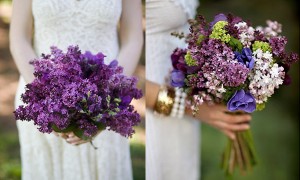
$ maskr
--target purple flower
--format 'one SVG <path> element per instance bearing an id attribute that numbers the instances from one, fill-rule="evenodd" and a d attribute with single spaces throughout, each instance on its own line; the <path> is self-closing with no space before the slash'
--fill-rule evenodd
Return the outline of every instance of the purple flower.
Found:
<path id="1" fill-rule="evenodd" d="M 283 61 L 285 63 L 288 65 L 290 65 L 298 61 L 299 59 L 299 55 L 295 53 L 291 53 L 287 55 Z"/>
<path id="2" fill-rule="evenodd" d="M 276 56 L 282 59 L 285 58 L 286 53 L 285 51 L 285 47 L 287 43 L 287 38 L 283 36 L 284 37 L 271 37 L 269 41 L 270 44 L 272 48 L 272 53 Z"/>
<path id="3" fill-rule="evenodd" d="M 222 21 L 227 21 L 227 16 L 221 13 L 216 15 L 215 15 L 214 19 L 211 23 L 210 21 L 210 28 L 212 28 L 217 22 Z"/>
<path id="4" fill-rule="evenodd" d="M 120 105 L 123 106 L 128 106 L 131 102 L 133 98 L 132 97 L 127 95 L 128 96 L 125 96 L 121 97 L 121 101 Z"/>
<path id="5" fill-rule="evenodd" d="M 244 48 L 243 47 L 242 52 L 243 53 L 235 52 L 234 51 L 235 57 L 238 61 L 239 62 L 246 65 L 246 67 L 250 69 L 250 70 L 253 69 L 254 65 L 254 58 L 252 56 L 252 52 L 250 48 Z"/>
<path id="6" fill-rule="evenodd" d="M 118 66 L 118 61 L 116 60 L 112 60 L 114 61 L 110 62 L 109 66 L 110 68 L 114 68 Z"/>
<path id="7" fill-rule="evenodd" d="M 184 71 L 182 72 L 186 72 L 186 66 L 184 58 L 187 52 L 185 49 L 176 48 L 171 55 L 171 59 L 172 63 L 174 69 Z"/>
<path id="8" fill-rule="evenodd" d="M 283 85 L 290 85 L 292 82 L 292 80 L 290 76 L 286 73 L 285 74 Z"/>
<path id="9" fill-rule="evenodd" d="M 34 67 L 34 74 L 35 78 L 33 82 L 26 85 L 26 91 L 21 97 L 26 106 L 21 106 L 14 112 L 16 119 L 29 121 L 33 121 L 40 131 L 44 133 L 50 133 L 54 130 L 58 132 L 72 127 L 75 134 L 83 134 L 81 138 L 88 138 L 94 135 L 99 129 L 106 128 L 112 130 L 126 137 L 130 136 L 134 133 L 133 126 L 140 122 L 140 117 L 130 104 L 132 99 L 138 99 L 142 97 L 142 91 L 136 88 L 137 83 L 137 79 L 133 77 L 128 77 L 122 74 L 123 67 L 118 66 L 118 62 L 114 60 L 108 65 L 104 63 L 105 54 L 99 53 L 95 55 L 88 51 L 82 54 L 78 46 L 70 46 L 66 53 L 55 47 L 51 47 L 51 54 L 42 55 L 42 57 L 31 62 Z"/>
<path id="10" fill-rule="evenodd" d="M 256 108 L 256 103 L 254 98 L 249 92 L 245 92 L 242 88 L 241 90 L 235 92 L 235 93 L 228 102 L 227 105 L 228 110 L 231 111 L 235 111 L 239 110 L 244 111 L 248 113 L 252 113 Z"/>
<path id="11" fill-rule="evenodd" d="M 185 83 L 184 82 L 185 76 L 183 72 L 178 70 L 173 70 L 171 74 L 171 85 L 174 87 L 183 87 Z"/>

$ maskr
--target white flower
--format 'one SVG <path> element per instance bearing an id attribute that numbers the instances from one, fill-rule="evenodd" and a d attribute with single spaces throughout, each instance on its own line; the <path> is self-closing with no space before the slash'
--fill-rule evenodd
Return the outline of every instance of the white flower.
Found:
<path id="1" fill-rule="evenodd" d="M 225 93 L 226 91 L 226 90 L 223 85 L 223 83 L 220 88 L 219 87 L 217 91 L 221 93 Z"/>
<path id="2" fill-rule="evenodd" d="M 258 31 L 263 32 L 263 27 L 261 26 L 257 26 L 256 29 Z"/>
<path id="3" fill-rule="evenodd" d="M 272 61 L 272 54 L 268 51 L 265 52 L 265 54 L 264 52 L 262 57 L 270 61 Z"/>
<path id="4" fill-rule="evenodd" d="M 263 56 L 263 51 L 261 49 L 257 49 L 257 50 L 253 52 L 253 55 L 257 57 L 259 59 L 261 59 Z"/>
<path id="5" fill-rule="evenodd" d="M 281 86 L 283 83 L 283 79 L 279 78 L 278 78 L 276 79 L 275 79 L 274 83 L 276 84 L 276 88 L 278 88 L 280 84 Z"/>
<path id="6" fill-rule="evenodd" d="M 270 72 L 271 77 L 274 77 L 275 78 L 279 76 L 279 73 L 280 69 L 278 68 L 278 64 L 275 63 L 271 69 Z"/>
<path id="7" fill-rule="evenodd" d="M 255 29 L 254 28 L 250 26 L 248 29 L 248 33 L 252 35 L 254 34 Z"/>
<path id="8" fill-rule="evenodd" d="M 270 64 L 267 62 L 265 62 L 261 64 L 260 69 L 263 71 L 267 70 L 269 68 Z"/>
<path id="9" fill-rule="evenodd" d="M 269 84 L 272 80 L 268 75 L 264 75 L 266 76 L 263 76 L 262 81 L 263 79 L 264 84 Z"/>
<path id="10" fill-rule="evenodd" d="M 240 22 L 234 25 L 234 26 L 238 28 L 239 29 L 243 28 L 247 28 L 247 23 L 245 22 Z"/>

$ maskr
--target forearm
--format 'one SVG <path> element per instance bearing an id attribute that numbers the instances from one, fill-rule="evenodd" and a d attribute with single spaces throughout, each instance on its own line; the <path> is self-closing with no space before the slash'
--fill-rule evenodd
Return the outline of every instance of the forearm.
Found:
<path id="1" fill-rule="evenodd" d="M 120 21 L 120 27 L 119 31 L 120 37 L 120 52 L 118 58 L 120 65 L 124 67 L 124 74 L 128 75 L 132 75 L 134 72 L 140 58 L 143 43 L 143 39 L 142 16 L 142 7 L 141 0 L 122 0 L 122 13 Z"/>
<path id="2" fill-rule="evenodd" d="M 30 42 L 26 40 L 21 38 L 13 37 L 13 35 L 12 33 L 10 40 L 10 47 L 11 53 L 15 62 L 20 73 L 24 78 L 27 83 L 28 83 L 32 82 L 34 78 L 33 74 L 34 70 L 33 66 L 29 64 L 30 60 L 32 60 L 37 57 L 34 51 Z"/>
<path id="3" fill-rule="evenodd" d="M 157 100 L 158 92 L 159 94 L 160 85 L 153 82 L 147 80 L 146 83 L 146 107 L 152 109 L 153 109 Z"/>
<path id="4" fill-rule="evenodd" d="M 31 6 L 32 0 L 14 0 L 12 5 L 13 5 L 12 15 L 10 27 L 10 47 L 11 53 L 15 62 L 20 73 L 25 79 L 26 83 L 32 82 L 34 77 L 33 75 L 34 69 L 33 71 L 33 66 L 29 64 L 30 60 L 31 60 L 37 57 L 32 47 L 32 42 L 33 22 Z"/>
<path id="5" fill-rule="evenodd" d="M 139 61 L 142 49 L 142 46 L 143 42 L 142 38 L 137 38 L 139 39 L 133 39 L 131 42 L 129 39 L 129 42 L 125 43 L 122 45 L 121 46 L 118 58 L 118 60 L 121 66 L 124 67 L 124 74 L 127 75 L 132 75 L 134 72 L 136 68 Z"/>

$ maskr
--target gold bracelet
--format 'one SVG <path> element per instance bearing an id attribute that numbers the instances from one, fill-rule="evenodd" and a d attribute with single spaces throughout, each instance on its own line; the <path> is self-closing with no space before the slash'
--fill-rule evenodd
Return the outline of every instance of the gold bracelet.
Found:
<path id="1" fill-rule="evenodd" d="M 159 91 L 156 103 L 154 108 L 155 112 L 168 116 L 172 113 L 171 112 L 174 102 L 175 97 L 175 93 L 174 89 L 170 88 L 171 87 L 162 86 Z"/>

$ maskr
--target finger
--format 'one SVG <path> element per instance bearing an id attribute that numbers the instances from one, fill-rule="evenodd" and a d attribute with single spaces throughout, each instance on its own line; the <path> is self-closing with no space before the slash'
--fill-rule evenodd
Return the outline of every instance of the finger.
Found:
<path id="1" fill-rule="evenodd" d="M 221 115 L 223 117 L 220 117 L 220 121 L 221 120 L 228 123 L 235 123 L 233 124 L 240 123 L 249 123 L 250 120 L 251 122 L 252 117 L 250 115 L 246 114 L 241 115 L 237 115 L 225 114 L 225 113 Z"/>
<path id="2" fill-rule="evenodd" d="M 58 137 L 59 137 L 59 134 L 57 132 L 53 131 L 52 134 L 53 134 Z"/>
<path id="3" fill-rule="evenodd" d="M 235 132 L 234 134 L 232 131 L 225 130 L 221 130 L 222 132 L 232 140 L 235 140 L 236 138 Z"/>
<path id="4" fill-rule="evenodd" d="M 224 112 L 228 111 L 228 110 L 227 106 L 220 104 L 215 104 L 217 105 L 213 105 L 216 109 L 217 110 L 222 111 L 220 112 Z"/>
<path id="5" fill-rule="evenodd" d="M 77 137 L 68 137 L 66 140 L 67 142 L 73 144 L 71 143 L 75 143 L 81 141 L 81 139 Z"/>
<path id="6" fill-rule="evenodd" d="M 58 134 L 61 138 L 66 139 L 67 137 L 68 136 L 64 133 L 58 133 Z"/>
<path id="7" fill-rule="evenodd" d="M 83 144 L 88 142 L 89 141 L 82 140 L 75 143 L 71 143 L 74 145 L 78 145 Z"/>
<path id="8" fill-rule="evenodd" d="M 67 134 L 68 138 L 71 138 L 76 137 L 74 133 L 72 132 L 71 132 Z"/>
<path id="9" fill-rule="evenodd" d="M 232 131 L 241 131 L 249 129 L 251 127 L 247 124 L 232 124 L 221 121 L 215 121 L 214 124 L 221 129 Z"/>

